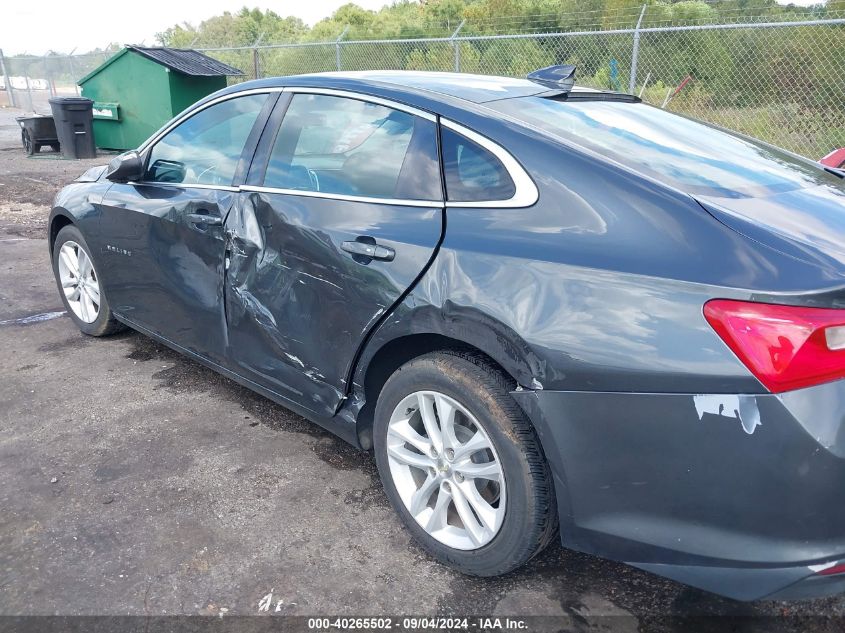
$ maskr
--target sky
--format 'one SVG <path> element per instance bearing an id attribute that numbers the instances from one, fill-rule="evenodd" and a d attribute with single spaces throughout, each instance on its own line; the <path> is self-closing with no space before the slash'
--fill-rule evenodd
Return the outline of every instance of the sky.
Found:
<path id="1" fill-rule="evenodd" d="M 187 22 L 196 25 L 205 19 L 221 14 L 225 11 L 236 12 L 245 5 L 251 8 L 271 9 L 282 16 L 293 15 L 312 25 L 351 0 L 295 0 L 286 2 L 253 0 L 144 0 L 140 2 L 126 2 L 116 1 L 97 3 L 75 2 L 71 0 L 7 0 L 0 3 L 0 47 L 6 55 L 27 53 L 40 55 L 50 50 L 67 54 L 76 47 L 78 52 L 83 52 L 112 43 L 156 45 L 155 34 L 173 25 Z M 357 5 L 376 11 L 390 0 L 354 0 Z"/>
<path id="2" fill-rule="evenodd" d="M 290 2 L 239 0 L 144 0 L 139 3 L 117 1 L 97 3 L 82 3 L 69 0 L 6 0 L 0 9 L 0 47 L 6 55 L 27 53 L 40 55 L 50 50 L 67 54 L 74 49 L 84 52 L 116 42 L 120 44 L 139 44 L 156 45 L 155 34 L 173 25 L 187 22 L 196 25 L 203 20 L 226 11 L 235 12 L 244 5 L 273 10 L 282 16 L 295 15 L 310 25 L 329 15 L 350 0 L 294 0 Z M 354 0 L 358 5 L 376 11 L 390 0 Z M 796 4 L 804 6 L 814 4 L 819 0 L 791 0 Z"/>

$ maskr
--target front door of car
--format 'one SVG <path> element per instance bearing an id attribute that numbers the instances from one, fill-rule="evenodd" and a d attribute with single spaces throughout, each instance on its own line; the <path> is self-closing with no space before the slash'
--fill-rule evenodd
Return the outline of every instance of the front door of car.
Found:
<path id="1" fill-rule="evenodd" d="M 396 108 L 349 95 L 296 92 L 285 96 L 286 109 L 281 126 L 267 125 L 243 192 L 225 225 L 231 237 L 225 286 L 229 333 L 229 359 L 235 370 L 320 416 L 334 414 L 346 389 L 347 373 L 366 334 L 402 296 L 434 256 L 443 230 L 443 207 L 435 118 L 426 113 Z"/>
<path id="2" fill-rule="evenodd" d="M 223 363 L 225 325 L 223 303 L 224 250 L 225 246 L 223 221 L 237 199 L 238 189 L 233 186 L 246 172 L 263 125 L 277 95 L 262 93 L 227 99 L 202 109 L 174 127 L 144 151 L 145 173 L 142 181 L 113 185 L 104 199 L 101 226 L 106 274 L 102 275 L 113 310 L 125 318 L 190 350 Z"/>

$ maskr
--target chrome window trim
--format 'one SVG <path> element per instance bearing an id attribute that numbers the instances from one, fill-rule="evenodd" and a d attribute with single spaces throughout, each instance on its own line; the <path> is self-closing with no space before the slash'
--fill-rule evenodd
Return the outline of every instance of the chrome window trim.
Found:
<path id="1" fill-rule="evenodd" d="M 205 109 L 219 103 L 239 97 L 257 94 L 270 94 L 284 91 L 284 87 L 269 87 L 267 88 L 259 88 L 246 90 L 223 95 L 207 102 L 198 107 L 194 108 L 179 115 L 168 125 L 154 136 L 146 140 L 136 151 L 140 154 L 156 143 L 173 129 L 184 121 Z"/>
<path id="2" fill-rule="evenodd" d="M 446 201 L 446 207 L 467 208 L 519 208 L 531 206 L 536 203 L 539 197 L 539 192 L 533 180 L 518 161 L 506 150 L 500 145 L 486 137 L 462 125 L 441 117 L 440 124 L 464 136 L 489 151 L 500 160 L 513 181 L 515 188 L 514 196 L 505 200 L 475 201 Z"/>
<path id="3" fill-rule="evenodd" d="M 376 204 L 383 204 L 397 206 L 432 207 L 439 209 L 443 207 L 443 200 L 425 200 L 381 198 L 330 193 L 249 185 L 242 185 L 238 187 L 220 185 L 173 183 L 146 181 L 132 181 L 125 184 L 136 186 L 140 185 L 151 186 L 161 186 L 173 188 L 193 188 L 226 191 L 231 192 L 248 192 L 267 193 L 291 195 Z"/>
<path id="4" fill-rule="evenodd" d="M 328 199 L 343 201 L 400 206 L 425 207 L 442 209 L 444 205 L 443 200 L 422 200 L 404 199 L 382 198 L 350 195 L 311 191 L 249 185 L 242 185 L 239 191 L 262 193 L 280 194 Z"/>
<path id="5" fill-rule="evenodd" d="M 352 91 L 337 89 L 313 87 L 293 86 L 285 86 L 284 92 L 299 94 L 314 94 L 355 99 L 379 105 L 404 112 L 436 123 L 436 116 L 432 113 L 421 109 L 388 99 Z"/>
<path id="6" fill-rule="evenodd" d="M 440 116 L 440 124 L 466 137 L 489 151 L 500 160 L 514 182 L 515 194 L 506 200 L 473 201 L 411 200 L 368 197 L 258 186 L 234 186 L 154 182 L 144 181 L 127 183 L 134 185 L 147 185 L 209 189 L 233 192 L 248 191 L 283 194 L 377 204 L 423 207 L 488 208 L 522 208 L 535 204 L 539 198 L 539 192 L 534 182 L 522 166 L 510 153 L 497 143 L 469 128 Z M 408 105 L 368 94 L 338 89 L 301 86 L 280 86 L 243 90 L 220 96 L 180 115 L 158 133 L 143 143 L 137 151 L 141 154 L 184 121 L 208 107 L 235 98 L 257 94 L 287 93 L 300 94 L 317 94 L 355 99 L 380 105 L 407 113 L 437 123 L 438 117 L 433 113 Z"/>
<path id="7" fill-rule="evenodd" d="M 239 192 L 241 188 L 233 186 L 202 184 L 160 182 L 152 181 L 130 181 L 125 184 L 136 186 L 140 185 L 151 186 L 162 186 L 172 188 L 191 188 L 215 190 L 234 192 Z"/>

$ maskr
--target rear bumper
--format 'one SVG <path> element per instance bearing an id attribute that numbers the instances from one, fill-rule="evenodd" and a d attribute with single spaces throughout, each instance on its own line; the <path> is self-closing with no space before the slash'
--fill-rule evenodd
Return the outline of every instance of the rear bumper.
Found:
<path id="1" fill-rule="evenodd" d="M 802 565 L 787 567 L 744 567 L 689 565 L 672 565 L 629 562 L 633 566 L 696 587 L 737 600 L 747 601 L 764 599 L 771 600 L 797 600 L 817 598 L 845 592 L 845 573 L 831 576 L 819 575 L 818 570 L 826 565 Z"/>
<path id="2" fill-rule="evenodd" d="M 561 516 L 561 539 L 565 546 L 630 564 L 720 594 L 742 600 L 809 597 L 845 591 L 845 577 L 816 575 L 820 568 L 845 558 L 845 380 L 778 395 L 666 394 L 601 392 L 517 391 L 512 394 L 533 421 L 553 471 Z"/>

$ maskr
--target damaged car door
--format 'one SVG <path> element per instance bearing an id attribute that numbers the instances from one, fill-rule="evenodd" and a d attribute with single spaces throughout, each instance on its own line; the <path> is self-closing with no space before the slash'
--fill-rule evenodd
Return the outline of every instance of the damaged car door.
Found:
<path id="1" fill-rule="evenodd" d="M 115 311 L 131 321 L 187 349 L 220 363 L 224 360 L 224 321 L 222 288 L 225 242 L 222 222 L 237 199 L 238 189 L 232 185 L 244 176 L 276 94 L 261 93 L 229 98 L 200 109 L 149 144 L 142 154 L 146 167 L 139 182 L 115 183 L 105 197 L 100 225 L 104 244 L 105 286 Z"/>
<path id="2" fill-rule="evenodd" d="M 225 290 L 228 330 L 228 356 L 234 370 L 307 409 L 326 417 L 334 414 L 343 398 L 349 369 L 366 334 L 412 285 L 434 257 L 443 229 L 443 200 L 438 154 L 436 118 L 426 112 L 361 95 L 324 90 L 286 89 L 261 139 L 246 184 L 226 222 L 228 244 Z"/>

